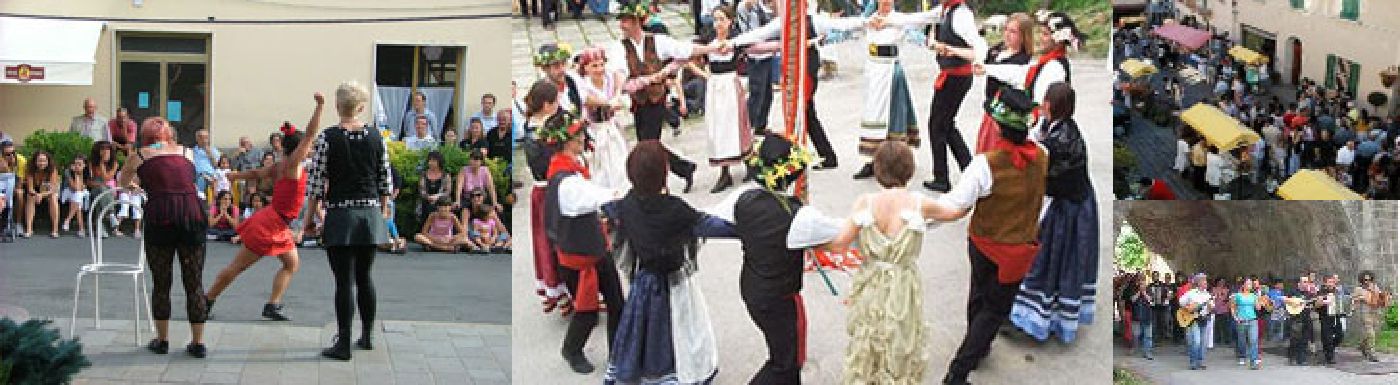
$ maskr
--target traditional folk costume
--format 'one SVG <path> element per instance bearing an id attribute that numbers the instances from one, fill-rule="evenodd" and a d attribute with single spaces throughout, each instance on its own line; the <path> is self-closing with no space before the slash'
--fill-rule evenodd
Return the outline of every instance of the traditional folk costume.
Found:
<path id="1" fill-rule="evenodd" d="M 884 27 L 877 29 L 867 28 L 865 39 L 869 47 L 867 62 L 865 66 L 866 94 L 860 133 L 859 154 L 868 161 L 883 140 L 907 141 L 911 146 L 919 146 L 917 119 L 905 74 L 899 55 L 899 43 L 904 39 L 907 27 L 932 24 L 938 14 L 934 11 L 910 14 L 893 11 L 881 16 L 878 12 L 872 14 L 885 18 Z"/>
<path id="2" fill-rule="evenodd" d="M 673 70 L 664 62 L 688 60 L 694 45 L 674 40 L 668 36 L 644 33 L 639 41 L 626 37 L 611 45 L 607 51 L 609 73 L 622 73 L 628 81 L 624 88 L 632 98 L 632 108 L 638 140 L 659 140 L 663 125 L 669 113 L 666 106 L 667 89 L 664 82 L 644 84 L 639 79 L 660 72 Z M 668 162 L 671 172 L 684 179 L 686 183 L 683 191 L 688 192 L 693 182 L 693 175 L 697 167 L 695 163 L 682 158 L 669 149 L 670 154 Z M 631 17 L 640 22 L 649 18 L 651 14 L 650 3 L 644 0 L 624 4 L 618 14 L 619 18 Z"/>
<path id="3" fill-rule="evenodd" d="M 608 245 L 599 215 L 602 205 L 614 199 L 612 191 L 600 187 L 589 181 L 589 171 L 577 155 L 557 149 L 549 162 L 545 204 L 545 230 L 556 251 L 561 275 L 574 297 L 574 312 L 563 344 L 562 353 L 575 371 L 586 373 L 592 371 L 592 365 L 587 362 L 582 350 L 598 320 L 600 293 L 607 305 L 608 318 L 607 325 L 610 349 L 624 306 L 623 294 L 617 271 L 608 251 Z M 537 131 L 537 139 L 551 145 L 560 146 L 574 137 L 583 134 L 585 122 L 575 121 L 565 113 L 551 118 L 548 123 Z"/>
<path id="4" fill-rule="evenodd" d="M 678 197 L 665 194 L 645 195 L 634 190 L 615 205 L 611 211 L 621 246 L 614 250 L 624 271 L 628 273 L 631 286 L 613 346 L 605 383 L 640 384 L 688 384 L 709 383 L 718 370 L 718 352 L 708 312 L 695 275 L 699 272 L 696 261 L 697 237 L 733 231 L 727 223 L 699 212 Z"/>
<path id="5" fill-rule="evenodd" d="M 816 110 L 815 97 L 819 79 L 817 75 L 822 59 L 818 47 L 809 44 L 807 54 L 807 81 L 805 113 L 806 129 L 817 152 L 824 161 L 815 169 L 828 169 L 837 167 L 837 157 L 827 137 Z M 864 18 L 832 18 L 826 15 L 815 13 L 815 7 L 810 7 L 807 17 L 807 38 L 811 41 L 816 41 L 818 36 L 838 31 L 850 31 L 862 28 L 865 22 Z M 730 39 L 730 44 L 737 47 L 750 45 L 780 38 L 786 18 L 778 17 L 755 29 Z"/>
<path id="6" fill-rule="evenodd" d="M 737 73 L 738 56 L 736 52 L 708 54 L 710 76 L 706 82 L 705 103 L 704 109 L 710 153 L 709 162 L 711 166 L 730 166 L 740 163 L 748 153 L 753 141 L 753 132 L 750 127 L 746 101 L 745 90 Z"/>
<path id="7" fill-rule="evenodd" d="M 560 110 L 567 111 L 578 116 L 583 105 L 580 83 L 585 83 L 571 72 L 565 71 L 563 81 L 556 80 L 556 86 L 558 93 L 557 101 Z M 566 63 L 575 58 L 568 44 L 541 44 L 533 58 L 533 64 L 543 72 L 545 67 L 555 64 Z"/>
<path id="8" fill-rule="evenodd" d="M 749 185 L 732 193 L 713 210 L 715 216 L 732 223 L 734 232 L 741 241 L 744 254 L 739 280 L 741 297 L 750 317 L 763 334 L 769 358 L 749 382 L 755 384 L 800 384 L 800 370 L 805 358 L 806 318 L 801 295 L 803 268 L 803 246 L 791 247 L 790 230 L 795 228 L 794 220 L 804 209 L 802 202 L 780 192 L 794 182 L 811 161 L 810 154 L 778 135 L 770 134 L 765 137 L 746 162 L 764 187 Z M 807 245 L 825 243 L 820 239 Z M 836 228 L 829 225 L 815 227 Z"/>
<path id="9" fill-rule="evenodd" d="M 589 123 L 589 140 L 592 148 L 589 165 L 593 182 L 607 189 L 625 190 L 630 187 L 626 173 L 626 159 L 630 149 L 615 120 L 613 107 L 624 105 L 621 85 L 616 77 L 605 72 L 602 86 L 595 84 L 592 79 L 581 77 L 578 84 L 581 100 L 585 103 L 590 99 L 606 100 L 609 105 L 587 107 L 582 110 L 582 115 Z M 604 52 L 600 49 L 589 49 L 579 55 L 579 67 L 584 68 L 592 62 L 605 59 Z"/>
<path id="10" fill-rule="evenodd" d="M 998 147 L 975 156 L 956 186 L 947 194 L 939 198 L 940 204 L 963 209 L 974 208 L 969 225 L 969 256 L 971 267 L 970 288 L 967 310 L 968 329 L 949 367 L 943 383 L 966 384 L 968 374 L 990 353 L 990 346 L 1011 307 L 1020 282 L 1028 270 L 1039 248 L 1037 218 L 1041 211 L 1049 160 L 1046 150 L 1028 137 L 1020 144 L 1004 141 L 999 142 Z M 1032 105 L 1022 94 L 1011 94 L 989 102 L 991 111 L 1002 127 L 1003 136 L 1014 131 L 1025 132 L 1024 121 Z"/>
<path id="11" fill-rule="evenodd" d="M 1011 52 L 1005 49 L 1004 43 L 991 48 L 985 57 L 987 65 L 1007 64 L 1014 65 L 1025 65 L 1030 62 L 1031 54 L 1027 52 Z M 993 147 L 995 141 L 1000 140 L 1000 128 L 988 112 L 984 118 L 979 130 L 975 149 L 975 153 L 981 153 Z M 987 77 L 986 82 L 985 95 L 987 100 L 994 99 L 1003 89 L 1012 86 L 993 77 Z"/>
<path id="12" fill-rule="evenodd" d="M 972 84 L 972 64 L 982 62 L 987 46 L 985 40 L 979 35 L 971 8 L 961 0 L 949 0 L 939 6 L 940 20 L 934 30 L 935 41 L 957 48 L 971 48 L 977 57 L 971 61 L 952 55 L 935 57 L 940 71 L 934 82 L 934 92 L 929 119 L 930 148 L 933 156 L 933 180 L 925 183 L 925 187 L 938 191 L 948 191 L 950 184 L 947 155 L 950 150 L 961 169 L 966 169 L 971 155 L 956 125 L 956 115 Z"/>
<path id="13" fill-rule="evenodd" d="M 1060 12 L 1048 12 L 1042 11 L 1037 13 L 1037 19 L 1042 24 L 1050 27 L 1054 40 L 1061 45 L 1043 54 L 1027 65 L 1007 64 L 989 64 L 984 67 L 987 77 L 1000 81 L 1013 88 L 1027 91 L 1037 106 L 1042 103 L 1050 85 L 1059 82 L 1071 83 L 1070 64 L 1066 56 L 1068 47 L 1077 46 L 1081 38 L 1081 34 L 1068 16 Z M 1042 126 L 1041 119 L 1048 115 L 1038 107 L 1032 112 L 1031 125 L 1032 129 L 1031 137 L 1036 138 L 1043 136 L 1038 131 Z"/>
<path id="14" fill-rule="evenodd" d="M 555 150 L 541 141 L 535 140 L 536 131 L 543 126 L 543 122 L 536 122 L 526 119 L 522 127 L 526 134 L 523 147 L 528 167 L 534 180 L 530 195 L 531 209 L 530 218 L 536 287 L 536 294 L 542 296 L 545 313 L 561 307 L 564 313 L 569 313 L 569 291 L 559 276 L 558 258 L 545 228 L 545 201 L 548 179 L 548 169 Z M 569 59 L 570 54 L 552 45 L 544 45 L 534 59 L 535 65 L 542 67 Z"/>

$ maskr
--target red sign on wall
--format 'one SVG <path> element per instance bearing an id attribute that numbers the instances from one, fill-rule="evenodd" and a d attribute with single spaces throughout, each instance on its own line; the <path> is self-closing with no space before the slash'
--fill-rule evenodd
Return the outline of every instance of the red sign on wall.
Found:
<path id="1" fill-rule="evenodd" d="M 44 67 L 37 67 L 26 64 L 22 64 L 17 66 L 5 66 L 5 79 L 15 79 L 22 83 L 32 80 L 43 80 L 45 77 L 45 72 Z"/>

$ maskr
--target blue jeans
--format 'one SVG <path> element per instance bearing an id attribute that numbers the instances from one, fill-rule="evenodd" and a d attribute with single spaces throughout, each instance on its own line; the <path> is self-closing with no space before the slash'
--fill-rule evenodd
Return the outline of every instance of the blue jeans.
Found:
<path id="1" fill-rule="evenodd" d="M 1257 320 L 1251 319 L 1237 322 L 1235 328 L 1237 332 L 1237 346 L 1243 347 L 1243 355 L 1251 365 L 1259 359 L 1258 323 Z"/>
<path id="2" fill-rule="evenodd" d="M 1188 349 L 1187 350 L 1191 368 L 1197 367 L 1203 365 L 1204 356 L 1205 352 L 1203 340 L 1204 332 L 1204 323 L 1198 320 L 1185 330 Z"/>
<path id="3" fill-rule="evenodd" d="M 1153 323 L 1149 316 L 1148 320 L 1134 321 L 1134 331 L 1133 329 L 1134 338 L 1143 354 L 1144 358 L 1151 358 L 1153 345 Z"/>

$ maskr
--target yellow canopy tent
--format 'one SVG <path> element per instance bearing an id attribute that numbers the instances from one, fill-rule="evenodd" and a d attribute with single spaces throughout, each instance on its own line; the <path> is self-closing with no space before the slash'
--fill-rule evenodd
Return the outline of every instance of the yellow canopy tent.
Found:
<path id="1" fill-rule="evenodd" d="M 1268 57 L 1265 56 L 1242 46 L 1235 46 L 1228 51 L 1231 56 L 1247 64 L 1256 65 L 1264 63 L 1268 61 Z"/>
<path id="2" fill-rule="evenodd" d="M 1120 65 L 1120 69 L 1129 76 L 1135 79 L 1152 74 L 1157 72 L 1157 69 L 1154 65 L 1140 61 L 1136 59 L 1126 59 Z"/>
<path id="3" fill-rule="evenodd" d="M 1217 108 L 1204 103 L 1198 103 L 1182 113 L 1180 118 L 1204 137 L 1208 143 L 1215 146 L 1221 151 L 1226 151 L 1256 142 L 1260 139 L 1259 135 L 1253 131 L 1245 128 L 1236 120 Z"/>
<path id="4" fill-rule="evenodd" d="M 1363 197 L 1344 186 L 1328 175 L 1318 170 L 1301 170 L 1295 174 L 1281 185 L 1276 193 L 1281 197 L 1288 200 L 1362 200 Z"/>

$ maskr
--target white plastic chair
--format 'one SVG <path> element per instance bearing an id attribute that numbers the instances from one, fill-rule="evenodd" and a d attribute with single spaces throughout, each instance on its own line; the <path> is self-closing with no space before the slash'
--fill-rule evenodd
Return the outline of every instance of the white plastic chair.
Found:
<path id="1" fill-rule="evenodd" d="M 92 262 L 81 266 L 78 271 L 75 284 L 72 317 L 70 321 L 70 336 L 76 336 L 76 324 L 80 291 L 84 276 L 93 275 L 94 319 L 96 328 L 101 328 L 100 307 L 100 275 L 126 275 L 131 277 L 133 282 L 134 312 L 133 330 L 135 334 L 135 346 L 142 347 L 140 331 L 141 306 L 143 298 L 149 298 L 144 278 L 146 269 L 146 251 L 143 243 L 138 243 L 137 263 L 124 263 L 108 262 L 104 257 L 103 240 L 100 233 L 102 225 L 101 220 L 119 203 L 114 196 L 118 189 L 110 189 L 92 198 L 94 206 L 88 215 L 90 250 Z M 146 300 L 145 312 L 150 330 L 154 333 L 155 327 L 149 301 Z M 103 197 L 111 198 L 104 202 Z M 106 203 L 98 206 L 99 201 Z"/>

